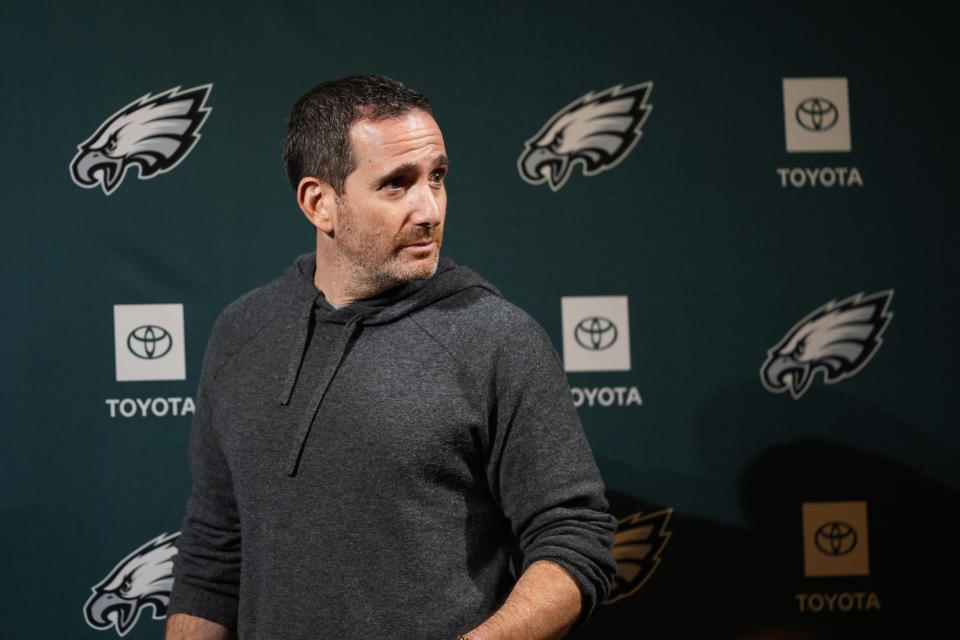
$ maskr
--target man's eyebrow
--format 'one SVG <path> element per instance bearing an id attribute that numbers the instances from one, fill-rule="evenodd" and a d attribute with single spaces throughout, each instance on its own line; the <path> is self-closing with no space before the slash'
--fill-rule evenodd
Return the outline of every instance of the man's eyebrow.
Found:
<path id="1" fill-rule="evenodd" d="M 396 167 L 386 174 L 376 180 L 377 183 L 385 183 L 411 173 L 419 170 L 419 166 L 415 163 L 405 163 Z M 433 161 L 433 167 L 437 168 L 442 167 L 448 167 L 450 163 L 448 158 L 445 154 L 441 154 Z"/>
<path id="2" fill-rule="evenodd" d="M 413 163 L 405 163 L 392 169 L 391 171 L 376 179 L 376 183 L 386 183 L 404 176 L 417 170 L 417 165 Z"/>

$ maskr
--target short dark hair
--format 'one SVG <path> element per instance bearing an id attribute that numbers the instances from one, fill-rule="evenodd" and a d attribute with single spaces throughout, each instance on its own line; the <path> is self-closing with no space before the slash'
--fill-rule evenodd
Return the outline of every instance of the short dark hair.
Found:
<path id="1" fill-rule="evenodd" d="M 338 193 L 342 192 L 346 178 L 356 167 L 356 160 L 349 141 L 349 128 L 360 119 L 381 120 L 387 118 L 400 118 L 416 108 L 432 115 L 432 107 L 425 96 L 388 77 L 376 75 L 355 75 L 325 82 L 313 88 L 297 101 L 288 117 L 283 144 L 283 158 L 289 182 L 295 191 L 303 177 L 312 176 L 329 183 Z"/>

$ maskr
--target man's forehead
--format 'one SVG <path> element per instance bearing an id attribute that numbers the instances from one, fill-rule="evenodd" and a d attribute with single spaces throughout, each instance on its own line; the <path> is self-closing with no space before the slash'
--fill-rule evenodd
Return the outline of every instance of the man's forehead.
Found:
<path id="1" fill-rule="evenodd" d="M 349 131 L 350 143 L 355 153 L 363 156 L 365 151 L 376 154 L 393 152 L 399 153 L 437 146 L 443 151 L 443 138 L 439 127 L 430 114 L 417 108 L 401 115 L 379 118 L 361 118 L 353 123 Z"/>

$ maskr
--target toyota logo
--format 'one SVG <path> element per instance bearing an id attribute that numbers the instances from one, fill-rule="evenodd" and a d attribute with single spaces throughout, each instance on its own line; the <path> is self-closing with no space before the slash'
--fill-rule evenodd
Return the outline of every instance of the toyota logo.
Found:
<path id="1" fill-rule="evenodd" d="M 797 107 L 795 114 L 796 120 L 804 129 L 817 132 L 829 130 L 837 123 L 839 113 L 837 107 L 829 100 L 819 97 L 810 97 L 800 103 Z"/>
<path id="2" fill-rule="evenodd" d="M 611 320 L 603 317 L 595 316 L 585 318 L 576 325 L 574 332 L 574 336 L 578 344 L 589 350 L 603 350 L 613 345 L 618 336 L 617 328 Z"/>
<path id="3" fill-rule="evenodd" d="M 130 352 L 137 357 L 148 360 L 161 358 L 169 352 L 172 347 L 172 338 L 169 332 L 163 328 L 155 325 L 142 325 L 132 330 L 127 338 L 127 345 Z"/>
<path id="4" fill-rule="evenodd" d="M 836 521 L 830 521 L 818 528 L 814 536 L 814 541 L 816 548 L 826 555 L 833 556 L 843 556 L 853 550 L 857 542 L 857 536 L 855 530 L 847 523 Z"/>

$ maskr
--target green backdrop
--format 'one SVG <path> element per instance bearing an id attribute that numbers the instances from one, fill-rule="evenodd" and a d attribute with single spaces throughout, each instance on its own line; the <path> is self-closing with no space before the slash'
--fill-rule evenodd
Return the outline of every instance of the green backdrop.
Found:
<path id="1" fill-rule="evenodd" d="M 107 638 L 119 633 L 118 616 L 93 625 L 84 611 L 93 589 L 141 545 L 179 528 L 190 486 L 185 449 L 191 414 L 171 409 L 193 398 L 208 331 L 220 310 L 238 295 L 271 279 L 314 241 L 284 179 L 279 147 L 286 113 L 297 97 L 319 81 L 364 71 L 390 75 L 430 96 L 452 160 L 445 253 L 489 279 L 545 327 L 562 355 L 578 320 L 608 316 L 588 310 L 564 319 L 561 297 L 623 296 L 630 320 L 616 322 L 621 347 L 629 335 L 629 367 L 568 373 L 621 530 L 619 595 L 574 635 L 579 638 L 807 638 L 916 637 L 946 615 L 958 597 L 954 518 L 960 484 L 953 329 L 957 311 L 958 237 L 951 23 L 943 14 L 914 5 L 706 2 L 273 3 L 14 2 L 0 7 L 2 153 L 2 425 L 0 435 L 0 618 L 5 638 Z M 80 146 L 117 112 L 140 97 L 210 84 L 198 141 L 173 169 L 142 180 L 132 168 L 110 194 L 75 183 L 69 167 Z M 611 167 L 588 176 L 578 163 L 560 189 L 525 182 L 517 166 L 527 141 L 582 95 L 651 82 L 640 140 Z M 826 385 L 822 368 L 799 396 L 767 390 L 760 375 L 770 349 L 831 302 L 892 291 L 882 330 L 853 374 Z M 118 382 L 114 305 L 182 304 L 185 378 Z M 785 97 L 785 78 L 846 79 L 846 102 L 818 94 L 817 119 Z M 850 150 L 787 152 L 785 132 L 800 125 L 814 144 L 849 124 Z M 162 627 L 147 604 L 124 633 L 131 638 L 161 637 Z"/>

